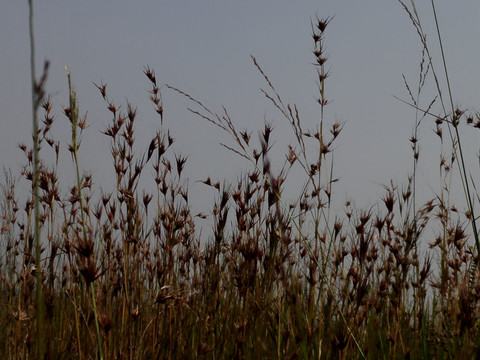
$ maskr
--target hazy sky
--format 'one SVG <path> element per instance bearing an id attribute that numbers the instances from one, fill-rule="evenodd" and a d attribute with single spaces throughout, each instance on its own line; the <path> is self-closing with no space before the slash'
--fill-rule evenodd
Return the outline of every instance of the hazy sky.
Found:
<path id="1" fill-rule="evenodd" d="M 415 111 L 392 96 L 408 99 L 401 74 L 414 86 L 417 82 L 421 47 L 415 31 L 407 15 L 396 0 L 350 0 L 296 1 L 286 0 L 228 1 L 224 0 L 182 1 L 99 1 L 35 0 L 35 33 L 38 75 L 45 58 L 51 62 L 47 88 L 53 99 L 57 133 L 64 147 L 69 140 L 68 125 L 61 108 L 67 105 L 67 80 L 63 65 L 68 63 L 78 95 L 81 114 L 88 112 L 87 120 L 92 126 L 85 132 L 80 155 L 81 168 L 92 172 L 103 187 L 110 180 L 109 140 L 100 133 L 111 119 L 98 91 L 92 83 L 107 83 L 108 96 L 125 108 L 126 99 L 138 106 L 137 142 L 146 146 L 159 121 L 148 99 L 150 86 L 142 71 L 146 64 L 154 69 L 159 83 L 167 83 L 184 90 L 218 111 L 224 104 L 238 128 L 258 132 L 266 120 L 274 126 L 275 152 L 283 152 L 294 139 L 287 123 L 259 91 L 266 85 L 251 61 L 250 54 L 255 56 L 286 102 L 297 104 L 305 128 L 314 128 L 319 121 L 310 22 L 317 15 L 321 17 L 335 16 L 326 31 L 329 76 L 326 86 L 326 95 L 332 102 L 326 109 L 327 122 L 340 121 L 346 124 L 335 149 L 335 173 L 340 179 L 337 195 L 342 201 L 347 194 L 361 205 L 373 203 L 383 191 L 380 185 L 389 183 L 390 179 L 404 183 L 411 168 L 410 138 L 415 120 Z M 25 159 L 16 144 L 31 141 L 31 104 L 27 0 L 0 0 L 0 165 L 18 170 Z M 226 134 L 185 110 L 189 104 L 183 98 L 163 88 L 165 120 L 176 140 L 175 152 L 187 155 L 192 195 L 204 191 L 204 185 L 194 182 L 209 175 L 218 180 L 234 181 L 249 165 L 220 146 L 220 142 L 233 144 Z M 476 110 L 480 99 L 479 43 L 480 27 L 480 2 L 476 0 L 443 0 L 436 3 L 455 100 L 459 106 Z M 426 189 L 438 190 L 439 143 L 433 132 L 433 120 L 427 118 L 420 129 L 422 182 Z M 441 66 L 429 0 L 416 2 L 439 70 Z M 435 94 L 429 84 L 424 95 L 424 103 L 428 103 Z M 473 138 L 469 152 L 474 155 L 479 149 Z"/>

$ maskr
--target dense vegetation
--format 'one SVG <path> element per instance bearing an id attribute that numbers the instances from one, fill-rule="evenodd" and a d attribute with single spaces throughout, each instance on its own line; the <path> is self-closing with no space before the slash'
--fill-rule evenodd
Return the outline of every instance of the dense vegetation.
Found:
<path id="1" fill-rule="evenodd" d="M 408 103 L 419 111 L 412 137 L 412 169 L 405 184 L 385 186 L 385 193 L 376 206 L 359 210 L 347 201 L 344 212 L 334 214 L 331 207 L 334 182 L 332 151 L 344 125 L 329 121 L 324 109 L 328 108 L 325 33 L 331 18 L 319 18 L 312 24 L 319 111 L 318 126 L 304 130 L 297 106 L 286 104 L 254 57 L 252 62 L 266 81 L 265 97 L 292 128 L 292 140 L 281 168 L 274 168 L 271 163 L 272 127 L 266 124 L 256 142 L 249 131 L 238 131 L 226 109 L 217 114 L 183 91 L 167 85 L 164 91 L 172 91 L 191 103 L 191 111 L 231 136 L 234 145 L 225 145 L 234 155 L 247 159 L 252 167 L 237 183 L 229 184 L 208 178 L 202 181 L 215 195 L 203 213 L 192 214 L 184 174 L 187 158 L 173 152 L 174 139 L 163 123 L 163 107 L 160 86 L 153 70 L 147 67 L 144 72 L 150 84 L 151 100 L 161 124 L 144 151 L 134 151 L 136 110 L 130 103 L 124 111 L 109 99 L 106 84 L 96 85 L 112 117 L 103 133 L 110 143 L 114 188 L 99 195 L 92 192 L 95 174 L 82 174 L 79 141 L 88 120 L 81 117 L 73 87 L 69 83 L 70 103 L 61 116 L 54 116 L 51 101 L 44 91 L 48 65 L 39 81 L 33 83 L 35 120 L 37 109 L 41 116 L 33 145 L 19 145 L 26 158 L 20 181 L 15 173 L 6 172 L 1 194 L 0 271 L 0 353 L 7 358 L 104 358 L 108 359 L 203 358 L 220 359 L 253 358 L 472 358 L 478 354 L 480 285 L 478 263 L 479 244 L 473 198 L 479 198 L 464 161 L 459 127 L 480 128 L 480 114 L 470 114 L 454 107 L 451 98 L 443 99 L 436 72 L 414 3 L 403 5 L 423 43 L 417 88 L 404 81 L 411 98 Z M 417 134 L 422 118 L 434 125 L 439 139 L 450 147 L 439 159 L 440 179 L 445 186 L 433 199 L 418 205 L 416 179 L 420 154 Z M 62 150 L 53 133 L 54 125 L 64 117 L 72 124 L 72 138 L 69 148 L 78 178 L 75 184 L 60 184 L 58 158 Z M 304 173 L 304 182 L 299 185 L 297 200 L 290 203 L 283 199 L 284 185 L 291 171 Z M 466 212 L 460 212 L 450 200 L 450 183 L 459 177 L 464 187 Z M 438 85 L 438 96 L 423 109 L 420 95 L 426 80 Z M 200 234 L 196 227 L 198 217 L 210 219 L 213 228 L 210 234 Z M 18 181 L 28 182 L 33 190 L 26 199 L 16 193 Z M 155 189 L 142 188 L 140 179 L 153 174 Z M 433 103 L 442 105 L 443 113 L 432 114 Z"/>

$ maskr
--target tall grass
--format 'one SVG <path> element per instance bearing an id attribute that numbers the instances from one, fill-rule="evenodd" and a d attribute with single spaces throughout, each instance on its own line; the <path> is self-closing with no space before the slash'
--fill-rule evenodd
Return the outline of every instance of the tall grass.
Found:
<path id="1" fill-rule="evenodd" d="M 38 133 L 39 129 L 38 120 L 38 110 L 44 96 L 43 86 L 47 76 L 48 63 L 45 63 L 44 73 L 40 81 L 37 83 L 35 65 L 35 48 L 33 18 L 33 5 L 32 0 L 29 0 L 29 25 L 30 47 L 31 81 L 32 107 L 32 122 L 33 152 L 33 181 L 32 186 L 34 213 L 34 227 L 35 249 L 35 267 L 32 271 L 36 271 L 36 281 L 37 285 L 36 292 L 36 303 L 37 309 L 36 334 L 37 338 L 36 355 L 39 360 L 43 360 L 44 356 L 44 345 L 45 341 L 44 332 L 44 315 L 43 292 L 43 283 L 41 277 L 42 270 L 41 253 L 41 246 L 39 196 L 39 142 Z"/>
<path id="2" fill-rule="evenodd" d="M 106 83 L 96 85 L 110 116 L 103 133 L 110 144 L 112 188 L 95 192 L 94 174 L 81 173 L 81 139 L 88 127 L 86 116 L 82 117 L 68 73 L 70 102 L 63 116 L 72 126 L 72 142 L 64 150 L 54 134 L 56 118 L 50 98 L 43 95 L 46 72 L 34 89 L 34 102 L 43 117 L 34 133 L 34 146 L 18 145 L 27 158 L 19 179 L 7 171 L 1 193 L 0 270 L 0 352 L 7 358 L 115 358 L 136 359 L 159 358 L 342 358 L 474 358 L 479 351 L 478 329 L 480 292 L 477 239 L 473 199 L 478 197 L 460 151 L 460 126 L 480 127 L 480 115 L 441 105 L 439 114 L 434 113 L 437 102 L 444 103 L 437 71 L 413 1 L 408 5 L 401 2 L 421 39 L 423 47 L 416 89 L 404 76 L 409 105 L 416 109 L 412 138 L 412 173 L 407 175 L 405 184 L 388 183 L 376 206 L 360 210 L 347 201 L 342 213 L 335 212 L 331 204 L 335 195 L 334 149 L 344 124 L 329 121 L 326 34 L 331 18 L 317 18 L 312 23 L 313 51 L 318 92 L 319 120 L 313 129 L 304 128 L 300 110 L 285 101 L 255 57 L 252 61 L 266 85 L 262 92 L 275 111 L 291 125 L 292 139 L 280 167 L 272 165 L 275 130 L 267 122 L 259 132 L 258 142 L 249 130 L 239 131 L 225 107 L 218 113 L 183 91 L 168 84 L 164 89 L 185 98 L 192 113 L 226 134 L 230 142 L 221 143 L 232 155 L 243 158 L 252 166 L 234 184 L 209 178 L 201 180 L 213 198 L 202 213 L 192 214 L 185 170 L 189 160 L 175 151 L 175 140 L 163 122 L 163 100 L 154 70 L 148 67 L 143 71 L 149 84 L 151 104 L 160 118 L 160 125 L 144 149 L 135 141 L 137 112 L 134 104 L 118 105 L 111 100 Z M 442 146 L 439 168 L 442 191 L 423 203 L 418 202 L 416 179 L 420 157 L 419 134 L 425 121 L 434 125 Z M 75 168 L 74 182 L 59 184 L 59 158 L 62 151 L 70 151 Z M 458 176 L 464 181 L 467 211 L 462 214 L 451 200 L 449 183 Z M 438 85 L 438 96 L 424 102 L 423 89 L 428 80 Z M 27 199 L 17 192 L 18 181 L 30 183 L 33 188 Z M 211 221 L 211 232 L 205 235 L 196 228 L 200 219 Z M 142 188 L 142 179 L 153 175 L 154 188 Z M 295 188 L 287 187 L 292 172 L 296 173 Z M 451 137 L 442 136 L 445 127 Z"/>

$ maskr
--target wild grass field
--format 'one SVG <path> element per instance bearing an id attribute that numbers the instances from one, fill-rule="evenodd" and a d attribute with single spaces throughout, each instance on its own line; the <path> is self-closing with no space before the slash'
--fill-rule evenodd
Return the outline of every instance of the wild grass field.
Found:
<path id="1" fill-rule="evenodd" d="M 280 168 L 271 165 L 274 131 L 268 123 L 261 129 L 239 130 L 225 107 L 218 113 L 175 86 L 161 84 L 153 69 L 145 67 L 152 105 L 158 114 L 159 125 L 146 148 L 139 151 L 136 145 L 136 105 L 119 106 L 110 99 L 106 84 L 97 84 L 99 99 L 103 99 L 111 117 L 103 133 L 110 146 L 113 190 L 94 193 L 95 175 L 82 172 L 81 140 L 88 123 L 68 74 L 69 106 L 56 113 L 44 86 L 48 79 L 48 62 L 38 80 L 32 67 L 34 143 L 18 145 L 25 156 L 24 166 L 6 171 L 1 188 L 0 277 L 0 358 L 11 359 L 332 359 L 477 358 L 480 352 L 479 311 L 480 292 L 479 243 L 476 212 L 479 195 L 465 159 L 460 128 L 475 132 L 480 126 L 480 114 L 456 108 L 449 88 L 442 88 L 439 76 L 449 78 L 440 36 L 441 59 L 433 59 L 414 2 L 401 3 L 422 44 L 417 85 L 405 81 L 406 105 L 418 110 L 411 139 L 412 167 L 403 184 L 387 183 L 375 206 L 360 210 L 347 200 L 343 210 L 335 213 L 331 205 L 336 193 L 333 153 L 344 124 L 330 121 L 328 93 L 329 61 L 325 51 L 330 17 L 316 17 L 312 23 L 314 75 L 318 85 L 318 126 L 305 129 L 298 109 L 284 100 L 254 56 L 251 62 L 265 82 L 263 93 L 270 104 L 291 127 L 291 142 Z M 245 158 L 252 166 L 235 184 L 208 177 L 201 182 L 215 195 L 202 213 L 192 213 L 185 173 L 189 159 L 175 151 L 175 137 L 163 123 L 162 91 L 169 91 L 188 101 L 190 112 L 229 135 L 234 145 L 223 145 L 233 156 Z M 418 133 L 422 121 L 433 127 L 445 151 L 439 155 L 439 178 L 443 189 L 426 202 L 418 202 L 417 172 L 421 155 Z M 70 152 L 77 179 L 74 183 L 59 183 L 59 152 Z M 303 174 L 304 181 L 298 184 L 296 201 L 284 200 L 285 183 L 292 172 Z M 70 121 L 72 135 L 68 149 L 62 149 L 55 135 L 55 123 Z M 452 203 L 450 189 L 453 180 L 461 182 L 465 193 L 461 203 Z M 425 102 L 422 91 L 427 82 L 433 83 L 439 93 Z M 206 234 L 197 228 L 197 219 L 210 220 L 212 230 Z M 142 178 L 154 177 L 155 189 L 142 187 Z M 19 193 L 19 183 L 29 185 L 31 193 Z"/>

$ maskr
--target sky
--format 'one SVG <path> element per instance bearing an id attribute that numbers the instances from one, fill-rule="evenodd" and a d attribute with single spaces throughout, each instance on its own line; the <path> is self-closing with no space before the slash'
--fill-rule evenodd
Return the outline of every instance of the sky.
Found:
<path id="1" fill-rule="evenodd" d="M 69 125 L 61 109 L 67 105 L 67 79 L 64 67 L 68 65 L 78 97 L 81 115 L 86 113 L 90 126 L 84 134 L 80 156 L 82 170 L 92 173 L 99 186 L 109 187 L 113 172 L 109 158 L 109 141 L 102 133 L 111 118 L 94 83 L 106 83 L 109 97 L 125 109 L 127 100 L 138 107 L 137 145 L 147 147 L 151 135 L 159 128 L 159 121 L 149 100 L 150 85 L 142 72 L 147 65 L 155 70 L 158 84 L 168 84 L 188 93 L 218 112 L 225 106 L 238 130 L 248 129 L 254 138 L 266 121 L 273 125 L 274 151 L 282 155 L 295 140 L 288 124 L 259 91 L 267 86 L 252 62 L 251 55 L 255 57 L 286 103 L 297 104 L 304 127 L 314 129 L 319 120 L 318 95 L 311 34 L 311 21 L 317 17 L 334 17 L 326 31 L 329 77 L 326 83 L 326 96 L 332 102 L 325 108 L 326 123 L 339 121 L 345 124 L 335 148 L 335 177 L 341 178 L 334 192 L 341 202 L 351 197 L 360 207 L 375 203 L 390 180 L 403 185 L 412 169 L 412 155 L 409 142 L 415 122 L 415 110 L 394 97 L 409 100 L 402 74 L 413 88 L 417 82 L 421 52 L 420 42 L 408 16 L 396 0 L 342 1 L 338 0 L 296 1 L 285 0 L 237 1 L 228 0 L 176 1 L 34 0 L 34 22 L 37 69 L 39 75 L 44 60 L 51 61 L 46 91 L 51 95 L 56 116 L 55 131 L 65 148 L 69 140 Z M 0 165 L 16 171 L 26 162 L 17 144 L 31 142 L 31 108 L 28 21 L 28 1 L 0 0 Z M 214 200 L 205 197 L 205 186 L 197 181 L 208 177 L 233 183 L 252 166 L 224 148 L 219 143 L 234 144 L 228 136 L 187 110 L 191 104 L 177 94 L 162 86 L 166 125 L 176 139 L 175 152 L 188 157 L 187 165 L 191 198 L 199 204 Z M 443 40 L 455 104 L 473 111 L 478 111 L 480 75 L 478 70 L 480 23 L 480 2 L 476 0 L 435 1 Z M 438 168 L 440 144 L 433 132 L 435 119 L 426 118 L 420 128 L 420 183 L 427 197 L 439 189 Z M 417 1 L 417 7 L 430 43 L 436 69 L 442 74 L 432 10 L 429 1 Z M 478 136 L 466 130 L 465 143 L 471 156 L 472 172 L 477 170 Z M 431 82 L 425 86 L 422 103 L 427 104 L 436 94 Z M 66 163 L 64 177 L 73 184 L 72 168 Z"/>

